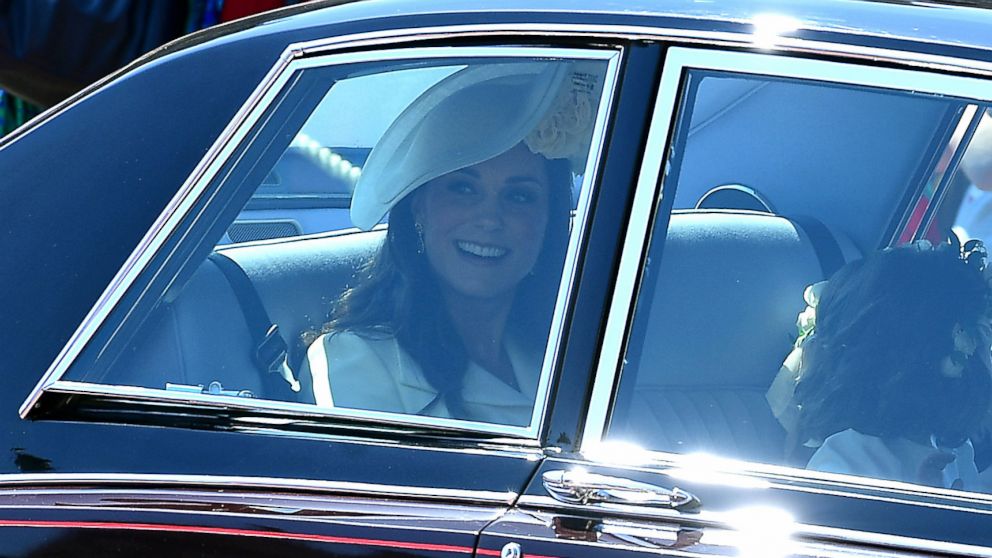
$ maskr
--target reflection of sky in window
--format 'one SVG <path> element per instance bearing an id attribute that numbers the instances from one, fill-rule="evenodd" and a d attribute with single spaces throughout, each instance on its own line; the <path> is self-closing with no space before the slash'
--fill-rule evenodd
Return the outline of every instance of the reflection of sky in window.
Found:
<path id="1" fill-rule="evenodd" d="M 393 71 L 347 79 L 337 82 L 330 90 L 304 126 L 301 132 L 325 146 L 346 147 L 370 147 L 374 145 L 392 122 L 414 99 L 440 80 L 465 67 L 465 65 L 430 68 L 421 68 Z"/>

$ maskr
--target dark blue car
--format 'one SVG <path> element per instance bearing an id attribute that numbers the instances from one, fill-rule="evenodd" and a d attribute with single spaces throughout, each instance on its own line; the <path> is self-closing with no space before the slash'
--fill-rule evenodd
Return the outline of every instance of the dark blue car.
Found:
<path id="1" fill-rule="evenodd" d="M 54 107 L 0 142 L 0 308 L 0 450 L 0 555 L 7 556 L 803 556 L 992 556 L 992 422 L 988 299 L 921 277 L 879 328 L 828 347 L 840 355 L 856 344 L 879 357 L 866 388 L 844 393 L 842 375 L 818 377 L 835 399 L 824 405 L 809 382 L 810 339 L 825 340 L 827 324 L 809 320 L 846 273 L 890 247 L 945 254 L 958 268 L 985 274 L 980 239 L 992 236 L 992 71 L 992 11 L 958 2 L 766 1 L 373 1 L 306 3 L 207 30 L 169 44 Z M 947 359 L 923 361 L 935 381 L 899 383 L 903 357 L 916 349 Z M 969 319 L 928 334 L 949 306 L 974 309 Z M 887 331 L 919 332 L 906 350 L 889 350 Z M 892 408 L 914 427 L 870 426 Z M 939 295 L 952 297 L 933 311 L 901 314 Z M 811 417 L 825 406 L 848 422 Z"/>

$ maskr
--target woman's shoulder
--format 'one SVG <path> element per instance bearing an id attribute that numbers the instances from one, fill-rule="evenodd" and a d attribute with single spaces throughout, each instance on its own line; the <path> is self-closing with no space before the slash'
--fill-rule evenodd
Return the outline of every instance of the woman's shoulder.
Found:
<path id="1" fill-rule="evenodd" d="M 312 375 L 315 398 L 319 405 L 403 412 L 409 412 L 409 406 L 400 390 L 403 385 L 419 386 L 424 383 L 418 369 L 393 336 L 377 335 L 367 335 L 358 332 L 342 331 L 323 334 L 315 340 L 308 351 L 307 358 Z"/>
<path id="2" fill-rule="evenodd" d="M 326 363 L 329 377 L 340 376 L 347 373 L 352 379 L 356 378 L 352 371 L 362 370 L 361 378 L 391 377 L 394 381 L 418 385 L 425 382 L 419 367 L 402 347 L 396 337 L 380 332 L 337 331 L 323 334 L 313 343 L 308 351 L 307 359 L 313 367 L 315 361 Z"/>
<path id="3" fill-rule="evenodd" d="M 387 356 L 393 355 L 399 347 L 396 338 L 390 335 L 375 333 L 365 333 L 350 331 L 335 331 L 320 335 L 311 345 L 311 350 L 315 349 L 324 352 L 324 358 L 341 357 L 347 355 L 358 355 L 370 353 Z M 311 360 L 316 355 L 311 355 L 308 349 L 308 356 Z"/>
<path id="4" fill-rule="evenodd" d="M 812 470 L 891 479 L 899 479 L 902 475 L 903 457 L 896 454 L 882 438 L 861 433 L 851 428 L 828 436 L 810 459 L 807 468 Z"/>
<path id="5" fill-rule="evenodd" d="M 808 469 L 945 487 L 947 488 L 961 486 L 972 491 L 981 485 L 974 459 L 974 450 L 970 441 L 966 441 L 956 448 L 940 448 L 915 442 L 905 438 L 881 438 L 849 429 L 829 436 L 809 461 Z"/>

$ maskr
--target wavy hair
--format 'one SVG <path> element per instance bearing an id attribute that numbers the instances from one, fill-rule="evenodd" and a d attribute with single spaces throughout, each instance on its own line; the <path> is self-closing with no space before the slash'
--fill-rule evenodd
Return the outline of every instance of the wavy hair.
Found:
<path id="1" fill-rule="evenodd" d="M 979 321 L 987 317 L 991 294 L 979 265 L 964 262 L 957 245 L 943 245 L 941 250 L 912 245 L 882 251 L 845 266 L 828 282 L 818 306 L 815 333 L 804 343 L 803 358 L 795 394 L 800 407 L 799 425 L 802 439 L 821 440 L 846 428 L 882 438 L 901 437 L 918 441 L 934 436 L 942 446 L 955 447 L 977 432 L 989 409 L 992 386 L 992 373 L 988 364 L 989 340 L 978 332 Z M 957 324 L 967 329 L 978 343 L 975 353 L 966 360 L 959 378 L 942 374 L 942 361 L 955 351 L 953 331 Z"/>
<path id="2" fill-rule="evenodd" d="M 412 207 L 412 195 L 408 195 L 390 210 L 388 230 L 384 242 L 361 270 L 356 284 L 345 291 L 333 307 L 330 320 L 322 327 L 320 333 L 349 332 L 368 338 L 395 337 L 403 349 L 417 362 L 430 385 L 438 391 L 454 418 L 467 418 L 462 399 L 463 376 L 469 364 L 468 353 L 448 314 L 441 296 L 439 281 L 422 251 L 418 250 L 419 241 Z M 543 244 L 533 270 L 519 285 L 506 327 L 527 350 L 543 351 L 549 330 L 561 274 L 569 232 L 572 175 L 567 160 L 545 160 L 549 182 L 548 220 Z"/>

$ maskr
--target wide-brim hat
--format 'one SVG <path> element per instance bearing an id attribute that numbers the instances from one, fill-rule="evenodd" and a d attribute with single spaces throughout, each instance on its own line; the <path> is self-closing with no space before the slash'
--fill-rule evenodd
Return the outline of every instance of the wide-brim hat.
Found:
<path id="1" fill-rule="evenodd" d="M 392 123 L 370 153 L 354 191 L 351 206 L 351 217 L 354 225 L 365 230 L 371 229 L 403 198 L 428 181 L 451 172 L 489 160 L 511 149 L 535 130 L 554 105 L 570 71 L 569 64 L 558 61 L 537 62 L 533 61 L 509 62 L 502 61 L 469 66 L 443 79 L 415 99 Z"/>

